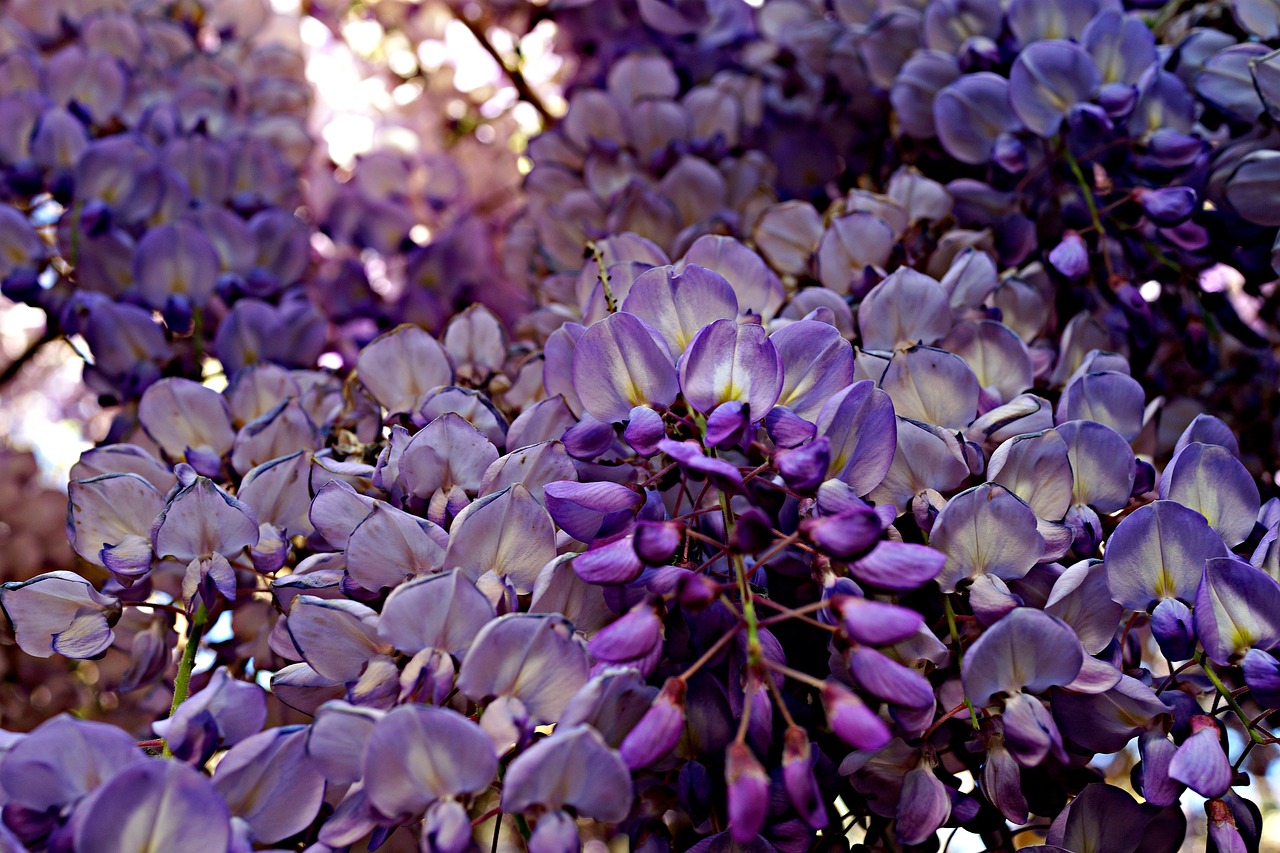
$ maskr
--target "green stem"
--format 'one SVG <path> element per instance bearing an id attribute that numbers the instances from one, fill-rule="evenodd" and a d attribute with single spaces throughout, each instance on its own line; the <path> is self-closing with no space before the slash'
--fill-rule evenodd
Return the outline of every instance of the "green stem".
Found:
<path id="1" fill-rule="evenodd" d="M 1200 666 L 1213 684 L 1218 693 L 1228 706 L 1240 720 L 1250 739 L 1257 743 L 1267 743 L 1262 735 L 1254 729 L 1249 718 L 1232 695 L 1230 691 L 1210 664 L 1206 655 L 1202 653 L 1199 658 Z"/>
<path id="2" fill-rule="evenodd" d="M 1098 249 L 1108 276 L 1108 286 L 1110 286 L 1113 273 L 1105 239 L 1106 235 L 1094 197 L 1092 188 L 1087 180 L 1079 163 L 1071 151 L 1069 144 L 1063 144 L 1063 150 L 1066 160 L 1079 187 L 1083 196 L 1090 215 L 1093 227 L 1097 233 L 1098 241 Z"/>
<path id="3" fill-rule="evenodd" d="M 762 659 L 762 649 L 759 639 L 759 624 L 751 590 L 747 579 L 745 565 L 741 555 L 731 553 L 731 560 L 733 565 L 742 603 L 744 620 L 747 626 L 748 638 L 747 648 L 749 665 L 758 666 Z M 718 496 L 724 520 L 726 544 L 732 535 L 736 521 L 726 493 L 721 491 Z"/>
<path id="4" fill-rule="evenodd" d="M 191 620 L 186 643 L 175 680 L 173 698 L 171 706 L 170 717 L 174 715 L 179 707 L 186 699 L 189 692 L 190 680 L 200 642 L 207 624 L 209 614 L 203 602 L 201 602 Z M 166 741 L 163 752 L 164 757 L 171 757 L 172 753 Z"/>
<path id="5" fill-rule="evenodd" d="M 957 658 L 957 663 L 961 670 L 963 669 L 963 654 L 954 611 L 950 595 L 943 593 L 943 603 L 951 640 L 955 647 Z M 969 711 L 971 723 L 975 731 L 981 731 L 976 710 L 966 692 L 962 696 L 965 708 Z"/>

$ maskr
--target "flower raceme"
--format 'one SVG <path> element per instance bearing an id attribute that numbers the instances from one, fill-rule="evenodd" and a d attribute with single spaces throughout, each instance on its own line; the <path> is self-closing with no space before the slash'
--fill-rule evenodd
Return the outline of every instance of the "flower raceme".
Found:
<path id="1" fill-rule="evenodd" d="M 1070 794 L 1073 754 L 1113 752 L 1137 737 L 1152 756 L 1149 796 L 1174 808 L 1180 784 L 1220 797 L 1225 788 L 1186 769 L 1211 730 L 1177 723 L 1197 699 L 1189 689 L 1157 692 L 1137 638 L 1147 637 L 1218 679 L 1243 677 L 1268 699 L 1270 650 L 1279 644 L 1264 528 L 1270 517 L 1222 432 L 1203 419 L 1193 424 L 1160 479 L 1146 476 L 1129 446 L 1141 393 L 1120 357 L 1084 352 L 1055 409 L 1028 385 L 982 386 L 963 303 L 929 319 L 905 305 L 944 286 L 920 274 L 895 274 L 874 288 L 858 318 L 867 338 L 894 322 L 887 350 L 854 349 L 821 311 L 785 323 L 739 314 L 727 278 L 691 265 L 681 275 L 658 268 L 636 280 L 698 314 L 630 313 L 631 296 L 544 361 L 544 379 L 573 391 L 531 402 L 515 418 L 458 379 L 477 373 L 433 336 L 406 325 L 371 343 L 341 399 L 321 373 L 246 367 L 221 394 L 170 379 L 144 392 L 136 441 L 88 451 L 73 476 L 68 521 L 76 551 L 111 574 L 103 586 L 64 571 L 4 586 L 0 599 L 24 651 L 39 655 L 128 654 L 157 681 L 137 624 L 121 635 L 122 613 L 163 625 L 185 614 L 189 644 L 203 645 L 197 627 L 249 609 L 272 626 L 249 666 L 271 674 L 269 698 L 311 722 L 262 730 L 264 690 L 221 669 L 155 729 L 181 763 L 217 771 L 143 786 L 142 808 L 172 786 L 228 846 L 276 843 L 306 830 L 330 847 L 410 830 L 428 850 L 468 850 L 473 832 L 520 832 L 505 815 L 520 815 L 533 848 L 572 849 L 586 836 L 669 834 L 635 804 L 640 786 L 671 785 L 674 802 L 724 815 L 738 844 L 828 826 L 839 790 L 880 790 L 869 812 L 894 821 L 902 843 L 1024 809 L 1017 785 L 1031 773 Z M 15 737 L 0 767 L 15 817 L 6 830 L 35 848 L 109 805 L 136 761 L 89 770 L 119 730 L 62 718 L 86 747 L 51 760 L 62 783 L 37 804 L 13 785 L 41 732 Z M 984 320 L 1017 345 L 983 349 L 983 358 L 1029 359 L 1026 344 L 998 320 Z M 952 774 L 968 767 L 985 780 L 980 791 L 961 793 Z M 727 800 L 707 800 L 722 772 Z M 147 832 L 173 832 L 168 811 Z M 788 795 L 770 806 L 775 775 Z M 975 736 L 987 749 L 955 749 Z M 34 820 L 53 806 L 64 818 Z"/>
<path id="2" fill-rule="evenodd" d="M 411 193 L 378 201 L 372 187 L 411 182 L 403 159 L 371 153 L 334 192 L 371 218 L 353 225 L 338 203 L 320 216 L 323 240 L 294 211 L 301 163 L 239 109 L 260 89 L 288 93 L 291 63 L 259 45 L 244 79 L 225 63 L 249 33 L 192 20 L 97 10 L 52 32 L 30 13 L 0 32 L 1 108 L 24 139 L 0 138 L 8 205 L 0 210 L 0 270 L 7 292 L 43 306 L 90 345 L 93 388 L 126 401 L 107 444 L 86 452 L 71 473 L 66 527 L 79 566 L 4 583 L 0 601 L 23 655 L 74 658 L 110 693 L 171 710 L 114 725 L 63 715 L 0 737 L 0 846 L 17 850 L 329 850 L 387 844 L 451 853 L 495 847 L 808 850 L 837 825 L 884 851 L 929 844 L 941 829 L 967 829 L 1010 851 L 1032 831 L 1045 850 L 1170 850 L 1183 843 L 1185 790 L 1205 798 L 1208 830 L 1220 847 L 1244 850 L 1262 837 L 1241 769 L 1276 740 L 1262 725 L 1280 701 L 1280 508 L 1249 475 L 1257 453 L 1222 420 L 1147 399 L 1187 374 L 1155 341 L 1173 318 L 1215 316 L 1226 329 L 1269 264 L 1269 215 L 1276 64 L 1269 49 L 1213 27 L 1154 26 L 1112 4 L 1032 0 L 793 8 L 605 0 L 548 6 L 568 43 L 593 44 L 562 121 L 528 143 L 527 209 L 510 223 L 503 276 L 531 278 L 537 309 L 461 307 L 455 269 L 490 254 L 462 215 L 446 240 L 396 249 Z M 373 309 L 351 264 L 314 280 L 313 248 L 330 242 L 409 281 L 443 280 Z M 1182 302 L 1182 283 L 1225 261 L 1245 279 Z M 1093 770 L 1136 742 L 1135 797 Z M 1238 31 L 1275 41 L 1257 2 L 1230 3 Z M 137 59 L 105 53 L 103 32 L 167 43 Z M 155 75 L 173 84 L 146 110 L 126 96 Z M 311 369 L 331 333 L 349 370 Z M 638 54 L 595 37 L 631 21 Z M 207 342 L 228 374 L 223 388 L 203 383 Z M 48 267 L 63 277 L 49 291 L 32 289 Z M 60 205 L 49 230 L 34 200 Z"/>

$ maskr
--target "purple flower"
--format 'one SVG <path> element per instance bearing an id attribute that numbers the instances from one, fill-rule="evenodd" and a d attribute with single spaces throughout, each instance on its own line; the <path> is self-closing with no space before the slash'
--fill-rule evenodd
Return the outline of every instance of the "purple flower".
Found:
<path id="1" fill-rule="evenodd" d="M 365 754 L 363 779 L 369 802 L 379 813 L 397 821 L 407 820 L 421 813 L 436 801 L 478 793 L 488 787 L 497 774 L 497 761 L 487 737 L 476 724 L 452 710 L 419 705 L 406 705 L 395 708 L 376 723 L 368 738 Z"/>
<path id="2" fill-rule="evenodd" d="M 70 572 L 58 571 L 42 575 L 25 582 L 9 582 L 0 587 L 0 603 L 13 629 L 20 648 L 26 653 L 36 657 L 47 658 L 55 653 L 74 658 L 92 658 L 103 654 L 116 638 L 110 627 L 119 615 L 120 607 L 115 597 L 100 593 L 84 579 Z"/>
<path id="3" fill-rule="evenodd" d="M 573 386 L 586 411 L 603 422 L 625 421 L 633 407 L 644 405 L 666 407 L 674 401 L 679 389 L 675 366 L 666 342 L 658 332 L 638 317 L 627 313 L 616 313 L 591 326 L 578 341 L 573 354 Z"/>
<path id="4" fill-rule="evenodd" d="M 179 849 L 189 845 L 208 850 L 227 850 L 231 837 L 230 819 L 227 805 L 209 780 L 185 763 L 168 761 L 142 761 L 113 774 L 78 811 L 74 834 L 76 849 L 117 852 L 145 849 Z"/>

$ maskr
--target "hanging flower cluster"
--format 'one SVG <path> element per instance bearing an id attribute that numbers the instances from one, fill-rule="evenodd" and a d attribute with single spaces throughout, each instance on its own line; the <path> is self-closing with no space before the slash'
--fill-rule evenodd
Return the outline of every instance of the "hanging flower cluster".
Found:
<path id="1" fill-rule="evenodd" d="M 490 21 L 520 29 L 561 20 L 561 44 L 583 52 L 563 118 L 528 143 L 523 213 L 486 217 L 443 156 L 371 151 L 311 186 L 314 221 L 296 214 L 309 146 L 301 122 L 310 98 L 295 59 L 229 7 L 141 7 L 50 16 L 27 6 L 0 31 L 0 115 L 26 116 L 6 154 L 5 292 L 41 305 L 92 349 L 91 387 L 125 401 L 107 441 L 82 454 L 67 487 L 66 533 L 76 562 L 8 563 L 0 599 L 20 659 L 94 684 L 115 701 L 0 731 L 0 849 L 18 851 L 505 850 L 547 853 L 620 845 L 640 850 L 937 849 L 942 833 L 965 830 L 999 850 L 1176 852 L 1190 834 L 1225 852 L 1260 849 L 1263 813 L 1243 792 L 1272 754 L 1271 719 L 1280 706 L 1280 500 L 1253 473 L 1273 452 L 1237 439 L 1242 413 L 1176 408 L 1160 397 L 1212 353 L 1256 347 L 1272 326 L 1260 299 L 1274 272 L 1249 260 L 1269 241 L 1272 3 L 1231 3 L 1231 20 L 1173 6 L 1155 15 L 1104 2 L 765 3 L 550 3 L 544 12 L 446 10 L 480 42 Z M 1181 353 L 1160 337 L 1191 315 L 1206 325 Z M 372 292 L 371 271 L 391 269 L 407 289 L 393 299 Z M 311 22 L 343 33 L 346 12 L 316 6 Z M 513 62 L 502 67 L 530 107 L 538 99 Z M 433 215 L 445 238 L 403 240 Z M 202 382 L 210 344 L 227 382 Z M 371 3 L 366 13 L 395 31 L 392 9 Z M 813 150 L 791 150 L 814 128 Z"/>
<path id="2" fill-rule="evenodd" d="M 44 308 L 52 334 L 80 335 L 89 349 L 86 382 L 110 400 L 131 400 L 164 374 L 200 375 L 202 352 L 213 351 L 231 369 L 263 359 L 299 366 L 313 364 L 325 341 L 324 320 L 297 287 L 309 263 L 308 227 L 293 214 L 299 202 L 298 175 L 312 149 L 305 123 L 312 99 L 297 53 L 271 35 L 272 15 L 261 4 L 233 2 L 168 11 L 143 5 L 128 9 L 68 8 L 65 13 L 39 4 L 23 4 L 6 18 L 2 55 L 0 170 L 5 205 L 0 206 L 0 272 L 4 296 Z"/>
<path id="3" fill-rule="evenodd" d="M 1050 844 L 1105 827 L 1122 847 L 1159 830 L 1180 841 L 1182 789 L 1206 796 L 1222 833 L 1250 831 L 1209 698 L 1219 690 L 1258 740 L 1268 740 L 1226 682 L 1249 687 L 1246 705 L 1271 706 L 1279 669 L 1274 504 L 1264 507 L 1227 428 L 1209 416 L 1191 423 L 1160 475 L 1131 449 L 1147 426 L 1144 394 L 1123 356 L 1058 342 L 1057 372 L 990 309 L 1003 284 L 986 255 L 965 254 L 941 281 L 904 267 L 873 287 L 858 307 L 856 351 L 823 306 L 794 321 L 776 315 L 787 295 L 757 255 L 730 240 L 716 247 L 741 261 L 733 280 L 693 262 L 649 267 L 621 294 L 599 279 L 611 312 L 555 332 L 539 360 L 544 394 L 492 396 L 481 389 L 524 374 L 493 314 L 476 308 L 454 318 L 439 341 L 413 325 L 397 328 L 364 348 L 351 378 L 265 366 L 245 367 L 221 394 L 184 378 L 160 380 L 141 397 L 137 443 L 96 448 L 73 471 L 67 529 L 78 555 L 110 574 L 105 584 L 61 571 L 6 585 L 0 599 L 25 653 L 90 658 L 128 640 L 135 687 L 169 677 L 174 620 L 186 623 L 179 699 L 206 626 L 231 613 L 235 640 L 215 645 L 216 667 L 204 686 L 153 727 L 176 762 L 152 760 L 122 731 L 61 716 L 12 741 L 1 764 L 8 829 L 23 845 L 98 849 L 94 813 L 155 812 L 119 844 L 195 843 L 209 849 L 315 842 L 335 849 L 405 827 L 428 850 L 462 850 L 504 831 L 540 850 L 575 850 L 583 838 L 629 837 L 634 844 L 759 843 L 800 850 L 853 815 L 900 844 L 918 844 L 946 825 L 999 834 L 1042 813 Z M 1142 807 L 1084 766 L 1135 741 L 1142 752 Z M 269 672 L 272 698 L 308 716 L 309 723 L 267 728 L 264 688 L 232 673 Z M 34 760 L 53 766 L 49 791 L 18 784 Z M 1120 808 L 1134 819 L 1102 823 L 1103 812 Z"/>

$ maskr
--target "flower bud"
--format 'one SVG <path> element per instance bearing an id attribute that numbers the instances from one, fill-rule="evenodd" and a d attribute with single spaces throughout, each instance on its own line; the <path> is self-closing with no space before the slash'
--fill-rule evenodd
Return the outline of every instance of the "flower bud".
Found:
<path id="1" fill-rule="evenodd" d="M 1254 700 L 1266 708 L 1280 708 L 1280 663 L 1271 654 L 1255 648 L 1247 652 L 1242 663 L 1242 670 L 1244 679 Z"/>
<path id="2" fill-rule="evenodd" d="M 1248 848 L 1239 830 L 1234 817 L 1227 803 L 1220 799 L 1210 799 L 1205 806 L 1208 819 L 1208 835 L 1220 853 L 1246 853 Z"/>
<path id="3" fill-rule="evenodd" d="M 647 677 L 653 672 L 661 658 L 663 646 L 663 624 L 656 608 L 648 604 L 642 604 L 633 608 L 625 615 L 596 632 L 588 644 L 588 649 L 595 660 L 604 665 L 621 665 L 634 667 Z"/>
<path id="4" fill-rule="evenodd" d="M 816 426 L 798 415 L 785 406 L 776 406 L 766 415 L 764 422 L 767 431 L 776 446 L 782 448 L 795 448 L 812 439 L 816 432 Z"/>
<path id="5" fill-rule="evenodd" d="M 1059 272 L 1068 278 L 1077 279 L 1087 275 L 1090 269 L 1089 249 L 1082 237 L 1077 232 L 1068 230 L 1059 244 L 1050 251 L 1048 258 L 1051 265 Z"/>
<path id="6" fill-rule="evenodd" d="M 758 507 L 751 507 L 739 514 L 728 543 L 733 552 L 747 554 L 757 554 L 773 543 L 772 523 L 767 514 Z"/>
<path id="7" fill-rule="evenodd" d="M 472 829 L 470 820 L 464 807 L 455 799 L 442 799 L 435 802 L 428 808 L 424 818 L 421 839 L 421 850 L 425 853 L 463 853 L 472 845 Z"/>
<path id="8" fill-rule="evenodd" d="M 643 563 L 652 566 L 666 565 L 675 555 L 682 543 L 684 535 L 684 525 L 680 521 L 671 520 L 667 521 L 638 521 L 633 530 L 633 543 L 636 554 Z"/>
<path id="9" fill-rule="evenodd" d="M 1187 660 L 1194 654 L 1197 640 L 1191 611 L 1184 603 L 1175 599 L 1165 599 L 1158 604 L 1151 616 L 1151 630 L 1164 656 L 1171 661 L 1180 661 Z"/>
<path id="10" fill-rule="evenodd" d="M 727 748 L 725 774 L 727 789 L 727 809 L 729 830 L 734 841 L 745 845 L 755 839 L 762 829 L 768 813 L 769 797 L 769 776 L 746 744 L 734 742 Z"/>
<path id="11" fill-rule="evenodd" d="M 619 748 L 619 753 L 628 767 L 633 770 L 648 766 L 665 757 L 676 747 L 684 730 L 685 722 L 684 706 L 686 690 L 685 684 L 681 679 L 673 677 L 668 679 L 647 712 L 623 740 Z"/>
<path id="12" fill-rule="evenodd" d="M 815 492 L 825 479 L 830 465 L 830 440 L 825 435 L 813 441 L 791 449 L 782 448 L 775 454 L 775 464 L 783 479 L 792 490 L 803 494 L 809 494 Z"/>
<path id="13" fill-rule="evenodd" d="M 1200 795 L 1210 799 L 1220 797 L 1229 790 L 1234 774 L 1222 747 L 1216 722 L 1208 715 L 1197 715 L 1191 718 L 1192 734 L 1178 748 L 1169 764 L 1168 773 L 1171 778 L 1184 784 Z"/>
<path id="14" fill-rule="evenodd" d="M 641 456 L 655 456 L 659 450 L 658 443 L 666 437 L 662 416 L 648 406 L 637 406 L 631 410 L 629 420 L 623 435 L 625 441 Z"/>
<path id="15" fill-rule="evenodd" d="M 850 595 L 838 594 L 831 598 L 831 608 L 838 616 L 846 635 L 856 642 L 871 645 L 891 645 L 916 633 L 923 623 L 923 619 L 916 611 L 895 605 Z"/>
<path id="16" fill-rule="evenodd" d="M 797 726 L 789 726 L 785 733 L 782 769 L 784 785 L 791 803 L 804 821 L 813 829 L 821 829 L 826 826 L 828 821 L 821 794 L 812 766 L 811 747 L 807 731 Z"/>
<path id="17" fill-rule="evenodd" d="M 528 846 L 529 853 L 575 853 L 581 849 L 581 840 L 577 825 L 573 818 L 563 810 L 554 810 L 539 818 L 529 839 Z"/>
<path id="18" fill-rule="evenodd" d="M 737 444 L 741 441 L 750 423 L 750 407 L 737 400 L 724 403 L 716 407 L 706 419 L 705 440 L 706 446 L 727 448 Z"/>
<path id="19" fill-rule="evenodd" d="M 904 844 L 913 845 L 922 843 L 936 832 L 951 815 L 951 799 L 946 785 L 934 774 L 929 762 L 922 760 L 918 765 L 906 773 L 898 806 L 896 831 L 899 839 Z"/>
<path id="20" fill-rule="evenodd" d="M 871 551 L 880 540 L 883 530 L 882 522 L 873 509 L 868 508 L 852 508 L 833 515 L 807 519 L 801 523 L 801 530 L 820 552 L 837 559 L 848 560 L 858 559 Z"/>
<path id="21" fill-rule="evenodd" d="M 1196 192 L 1192 188 L 1183 186 L 1161 188 L 1153 190 L 1142 188 L 1135 190 L 1134 195 L 1149 219 L 1157 225 L 1164 227 L 1176 225 L 1184 221 L 1194 214 L 1198 200 Z"/>
<path id="22" fill-rule="evenodd" d="M 827 681 L 822 693 L 822 700 L 831 730 L 847 744 L 859 750 L 877 750 L 886 745 L 893 737 L 884 721 L 853 693 L 847 688 L 833 681 Z"/>

